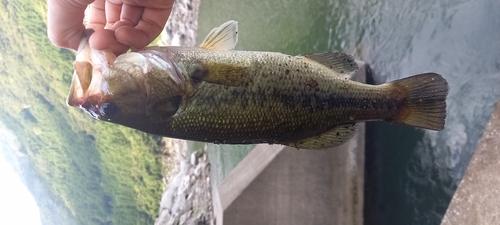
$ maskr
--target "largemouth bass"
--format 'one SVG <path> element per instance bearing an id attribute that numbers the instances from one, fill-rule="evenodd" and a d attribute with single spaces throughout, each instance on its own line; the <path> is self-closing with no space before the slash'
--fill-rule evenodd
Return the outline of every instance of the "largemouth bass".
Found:
<path id="1" fill-rule="evenodd" d="M 299 56 L 292 56 L 274 52 L 238 51 L 232 50 L 237 42 L 237 22 L 229 21 L 211 31 L 200 47 L 150 47 L 138 52 L 131 52 L 115 57 L 113 53 L 91 49 L 88 44 L 89 30 L 82 40 L 74 65 L 75 71 L 70 92 L 67 101 L 70 106 L 79 106 L 96 119 L 119 124 L 154 134 L 175 138 L 216 143 L 240 144 L 264 143 L 285 145 L 306 149 L 323 149 L 339 145 L 350 139 L 356 130 L 356 124 L 366 121 L 379 120 L 434 130 L 444 129 L 446 113 L 446 99 L 448 92 L 448 84 L 442 76 L 434 73 L 426 73 L 380 85 L 368 85 L 348 80 L 344 76 L 355 72 L 358 68 L 353 58 L 343 53 L 322 53 Z"/>

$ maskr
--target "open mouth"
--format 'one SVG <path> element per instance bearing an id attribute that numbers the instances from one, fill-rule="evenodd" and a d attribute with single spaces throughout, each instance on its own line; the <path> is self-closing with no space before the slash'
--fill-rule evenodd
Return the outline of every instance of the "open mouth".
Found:
<path id="1" fill-rule="evenodd" d="M 112 52 L 106 51 L 100 51 L 90 48 L 88 40 L 93 31 L 94 30 L 89 29 L 84 32 L 76 57 L 76 59 L 73 64 L 74 68 L 74 72 L 70 89 L 67 99 L 67 104 L 74 107 L 79 106 L 83 107 L 97 104 L 102 96 L 107 90 L 108 86 L 103 74 L 109 70 L 109 66 L 115 61 L 116 57 Z"/>

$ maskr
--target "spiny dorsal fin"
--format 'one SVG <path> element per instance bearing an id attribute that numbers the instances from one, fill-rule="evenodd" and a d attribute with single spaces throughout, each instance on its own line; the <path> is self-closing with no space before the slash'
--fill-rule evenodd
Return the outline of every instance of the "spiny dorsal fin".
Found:
<path id="1" fill-rule="evenodd" d="M 349 55 L 344 53 L 334 52 L 329 52 L 325 53 L 315 53 L 303 56 L 317 62 L 329 68 L 337 73 L 341 75 L 345 75 L 349 74 L 358 70 L 358 66 L 353 57 Z"/>
<path id="2" fill-rule="evenodd" d="M 238 39 L 238 21 L 230 20 L 215 28 L 211 30 L 211 31 L 200 45 L 201 48 L 213 50 L 232 50 L 236 46 Z"/>

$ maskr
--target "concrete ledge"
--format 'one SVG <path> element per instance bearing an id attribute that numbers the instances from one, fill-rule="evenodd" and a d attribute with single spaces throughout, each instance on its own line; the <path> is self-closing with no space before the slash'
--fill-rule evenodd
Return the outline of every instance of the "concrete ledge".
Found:
<path id="1" fill-rule="evenodd" d="M 223 213 L 239 196 L 250 184 L 271 162 L 285 147 L 281 145 L 259 145 L 251 151 L 228 175 L 218 186 L 217 188 L 213 188 L 213 194 L 214 208 L 217 224 L 219 225 L 223 224 Z"/>
<path id="2" fill-rule="evenodd" d="M 235 167 L 213 191 L 214 208 L 217 224 L 237 224 L 241 225 L 254 224 L 285 224 L 289 225 L 318 224 L 362 224 L 364 175 L 364 137 L 365 127 L 362 123 L 357 133 L 350 141 L 338 147 L 323 151 L 299 150 L 289 147 L 277 145 L 259 145 L 254 149 Z M 360 70 L 349 78 L 357 81 L 365 82 L 366 76 L 366 68 L 363 62 L 358 62 Z"/>
<path id="3" fill-rule="evenodd" d="M 495 109 L 473 156 L 461 182 L 453 197 L 449 207 L 442 221 L 441 225 L 470 224 L 478 225 L 482 224 L 487 225 L 500 223 L 500 127 L 500 102 L 498 102 Z"/>

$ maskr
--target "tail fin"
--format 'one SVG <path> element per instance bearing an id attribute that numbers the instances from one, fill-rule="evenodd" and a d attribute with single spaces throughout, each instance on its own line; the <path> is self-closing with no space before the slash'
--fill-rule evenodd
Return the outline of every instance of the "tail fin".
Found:
<path id="1" fill-rule="evenodd" d="M 391 82 L 392 85 L 396 85 L 398 89 L 403 91 L 406 95 L 403 105 L 393 120 L 393 122 L 434 130 L 442 130 L 444 127 L 446 115 L 446 100 L 449 88 L 446 80 L 441 75 L 434 73 L 425 73 L 402 79 Z"/>

